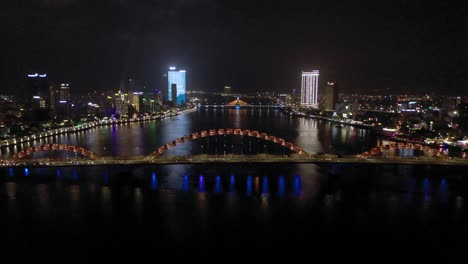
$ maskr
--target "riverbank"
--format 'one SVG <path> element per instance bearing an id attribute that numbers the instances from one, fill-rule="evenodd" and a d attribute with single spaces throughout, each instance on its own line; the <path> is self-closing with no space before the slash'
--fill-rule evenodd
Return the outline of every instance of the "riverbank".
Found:
<path id="1" fill-rule="evenodd" d="M 24 143 L 34 141 L 39 139 L 46 138 L 63 134 L 70 134 L 88 130 L 97 127 L 110 125 L 131 123 L 138 122 L 142 122 L 160 120 L 167 118 L 176 116 L 196 111 L 196 108 L 188 108 L 190 109 L 185 109 L 179 112 L 172 113 L 159 115 L 140 117 L 142 118 L 133 118 L 113 119 L 109 119 L 97 121 L 83 123 L 83 124 L 71 127 L 65 127 L 53 129 L 45 131 L 38 133 L 32 134 L 28 136 L 14 138 L 0 141 L 0 147 L 6 147 L 14 145 L 18 145 Z"/>

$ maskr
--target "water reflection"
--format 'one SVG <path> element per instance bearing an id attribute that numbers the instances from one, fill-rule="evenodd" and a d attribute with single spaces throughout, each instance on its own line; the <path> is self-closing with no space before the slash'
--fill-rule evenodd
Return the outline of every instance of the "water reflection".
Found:
<path id="1" fill-rule="evenodd" d="M 234 175 L 232 175 L 230 176 L 230 180 L 229 191 L 232 192 L 230 193 L 235 192 L 235 179 Z"/>
<path id="2" fill-rule="evenodd" d="M 218 193 L 222 193 L 221 177 L 218 175 L 217 177 L 216 175 L 215 189 L 215 193 L 220 194 Z"/>
<path id="3" fill-rule="evenodd" d="M 158 175 L 154 172 L 152 173 L 151 182 L 151 190 L 156 190 L 158 188 L 158 184 L 156 175 Z"/>
<path id="4" fill-rule="evenodd" d="M 107 170 L 104 171 L 103 180 L 104 184 L 107 185 L 109 184 L 109 171 Z"/>
<path id="5" fill-rule="evenodd" d="M 205 184 L 204 177 L 205 176 L 201 175 L 199 177 L 199 183 L 198 192 L 203 193 L 205 192 Z"/>
<path id="6" fill-rule="evenodd" d="M 440 201 L 445 204 L 448 203 L 448 187 L 445 179 L 443 178 L 441 181 L 439 189 Z"/>
<path id="7" fill-rule="evenodd" d="M 72 180 L 76 182 L 78 179 L 78 173 L 76 169 L 72 171 Z"/>
<path id="8" fill-rule="evenodd" d="M 307 165 L 275 166 L 234 168 L 202 166 L 181 166 L 170 174 L 171 169 L 179 165 L 170 165 L 131 170 L 105 167 L 93 169 L 99 177 L 87 177 L 89 172 L 78 168 L 44 169 L 41 177 L 29 177 L 9 178 L 9 168 L 4 168 L 0 191 L 0 197 L 5 197 L 7 219 L 19 229 L 31 230 L 30 225 L 32 220 L 41 232 L 57 231 L 54 226 L 58 220 L 66 228 L 78 233 L 92 226 L 110 233 L 133 232 L 137 229 L 153 232 L 151 239 L 165 239 L 174 237 L 178 241 L 198 241 L 218 232 L 220 228 L 227 231 L 223 235 L 250 235 L 267 242 L 266 233 L 272 237 L 293 228 L 295 232 L 306 232 L 312 234 L 318 230 L 335 230 L 342 227 L 358 228 L 366 232 L 382 227 L 398 232 L 399 228 L 406 228 L 406 222 L 439 232 L 445 232 L 448 223 L 456 223 L 449 228 L 454 231 L 467 230 L 466 211 L 464 205 L 465 189 L 461 188 L 466 178 L 458 178 L 447 175 L 441 178 L 439 172 L 423 172 L 419 169 L 408 170 L 409 173 L 393 175 L 390 181 L 384 176 L 389 170 L 398 171 L 397 168 L 374 169 L 345 166 L 335 172 L 341 175 L 330 175 Z M 64 181 L 54 180 L 65 176 L 79 179 Z M 30 168 L 30 175 L 37 176 L 39 169 Z M 417 199 L 404 200 L 407 194 L 412 194 Z M 243 228 L 253 222 L 248 232 Z M 22 175 L 23 167 L 16 172 Z M 180 168 L 185 168 L 184 172 L 179 174 Z M 401 234 L 408 234 L 406 229 Z"/>
<path id="9" fill-rule="evenodd" d="M 297 174 L 294 178 L 294 195 L 297 196 L 301 196 L 302 192 L 302 188 L 301 177 L 298 175 Z"/>
<path id="10" fill-rule="evenodd" d="M 268 178 L 265 176 L 263 176 L 262 191 L 262 195 L 263 197 L 268 196 Z"/>
<path id="11" fill-rule="evenodd" d="M 188 175 L 184 175 L 183 178 L 182 187 L 182 191 L 185 191 L 186 192 L 190 190 L 189 181 L 189 177 Z"/>
<path id="12" fill-rule="evenodd" d="M 279 176 L 278 181 L 278 194 L 280 197 L 284 197 L 285 193 L 285 181 L 284 176 Z"/>
<path id="13" fill-rule="evenodd" d="M 246 192 L 247 196 L 251 196 L 252 194 L 252 176 L 249 175 L 247 178 L 246 188 Z"/>

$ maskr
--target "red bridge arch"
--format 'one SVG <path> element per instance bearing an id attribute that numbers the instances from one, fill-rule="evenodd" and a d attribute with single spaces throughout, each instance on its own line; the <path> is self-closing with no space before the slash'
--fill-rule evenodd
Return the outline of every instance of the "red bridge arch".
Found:
<path id="1" fill-rule="evenodd" d="M 52 151 L 64 151 L 76 153 L 80 154 L 94 160 L 96 160 L 100 158 L 93 152 L 84 148 L 71 145 L 61 144 L 44 144 L 46 145 L 42 145 L 31 147 L 21 151 L 14 156 L 14 159 L 22 159 L 27 157 L 34 153 Z"/>
<path id="2" fill-rule="evenodd" d="M 270 141 L 289 149 L 301 155 L 308 155 L 308 153 L 298 146 L 292 143 L 288 142 L 281 138 L 254 130 L 232 129 L 233 128 L 224 129 L 212 129 L 208 131 L 206 130 L 199 132 L 194 133 L 178 138 L 160 147 L 155 151 L 144 158 L 148 160 L 153 159 L 168 150 L 174 147 L 183 143 L 201 138 L 223 135 L 233 135 L 246 136 L 263 139 L 267 141 Z"/>

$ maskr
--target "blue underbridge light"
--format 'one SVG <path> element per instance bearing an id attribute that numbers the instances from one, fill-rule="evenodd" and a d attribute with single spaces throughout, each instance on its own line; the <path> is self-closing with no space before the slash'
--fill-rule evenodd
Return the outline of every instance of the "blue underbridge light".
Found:
<path id="1" fill-rule="evenodd" d="M 285 193 L 285 181 L 284 176 L 279 176 L 278 183 L 278 193 L 280 197 L 283 197 Z"/>
<path id="2" fill-rule="evenodd" d="M 108 185 L 109 183 L 109 171 L 107 170 L 105 171 L 104 172 L 103 180 L 105 185 Z"/>
<path id="3" fill-rule="evenodd" d="M 247 190 L 247 196 L 251 196 L 252 194 L 252 187 L 253 189 L 252 182 L 252 176 L 249 175 L 247 178 L 246 188 Z"/>
<path id="4" fill-rule="evenodd" d="M 14 172 L 13 168 L 9 168 L 9 176 L 12 177 L 14 176 Z"/>
<path id="5" fill-rule="evenodd" d="M 442 179 L 441 181 L 439 193 L 440 193 L 440 201 L 443 203 L 447 203 L 448 201 L 448 187 L 445 179 Z"/>
<path id="6" fill-rule="evenodd" d="M 158 188 L 157 176 L 155 172 L 152 173 L 151 182 L 151 190 L 154 190 Z"/>
<path id="7" fill-rule="evenodd" d="M 188 175 L 184 175 L 183 180 L 182 186 L 182 190 L 187 192 L 188 190 L 189 192 L 189 179 Z"/>
<path id="8" fill-rule="evenodd" d="M 262 189 L 262 196 L 268 196 L 268 180 L 267 176 L 263 176 Z"/>
<path id="9" fill-rule="evenodd" d="M 77 181 L 78 179 L 78 174 L 77 170 L 73 170 L 72 175 L 72 179 L 73 181 Z"/>
<path id="10" fill-rule="evenodd" d="M 29 170 L 30 169 L 26 168 L 24 170 L 24 174 L 25 176 L 29 176 L 30 175 Z"/>
<path id="11" fill-rule="evenodd" d="M 229 186 L 230 192 L 235 192 L 235 179 L 234 175 L 231 175 L 230 178 L 230 184 Z"/>
<path id="12" fill-rule="evenodd" d="M 220 176 L 216 176 L 215 189 L 215 193 L 221 193 L 222 191 L 221 177 Z"/>
<path id="13" fill-rule="evenodd" d="M 296 196 L 300 196 L 302 192 L 302 188 L 301 177 L 298 175 L 297 174 L 294 178 L 294 195 Z"/>
<path id="14" fill-rule="evenodd" d="M 205 176 L 201 175 L 199 177 L 199 187 L 198 192 L 205 192 L 205 186 L 204 177 Z"/>
<path id="15" fill-rule="evenodd" d="M 57 169 L 56 172 L 56 177 L 57 179 L 61 179 L 62 176 L 61 169 Z"/>

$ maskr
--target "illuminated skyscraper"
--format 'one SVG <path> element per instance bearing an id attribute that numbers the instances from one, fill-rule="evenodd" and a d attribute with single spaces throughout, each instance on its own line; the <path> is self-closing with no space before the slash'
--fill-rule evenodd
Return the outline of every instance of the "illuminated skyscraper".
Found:
<path id="1" fill-rule="evenodd" d="M 168 93 L 167 91 L 168 101 L 179 104 L 184 104 L 186 101 L 186 71 L 184 70 L 178 70 L 177 71 L 175 67 L 170 67 L 170 69 L 168 72 L 168 80 L 167 85 Z M 175 84 L 177 88 L 176 97 L 177 98 L 173 98 L 174 96 L 172 92 L 172 84 Z"/>
<path id="2" fill-rule="evenodd" d="M 132 105 L 137 112 L 139 112 L 143 109 L 142 108 L 143 92 L 132 92 L 131 94 L 130 92 L 128 96 L 129 100 L 129 104 Z"/>
<path id="3" fill-rule="evenodd" d="M 226 86 L 228 85 L 224 86 L 224 94 L 228 95 L 232 93 L 232 89 L 231 86 Z"/>
<path id="4" fill-rule="evenodd" d="M 129 102 L 128 97 L 128 93 L 124 93 L 120 91 L 119 92 L 115 94 L 115 110 L 116 114 L 125 116 L 128 115 L 128 104 Z"/>
<path id="5" fill-rule="evenodd" d="M 325 100 L 325 109 L 330 110 L 335 110 L 336 105 L 337 101 L 337 86 L 336 82 L 327 82 Z"/>
<path id="6" fill-rule="evenodd" d="M 301 91 L 301 105 L 304 106 L 313 107 L 317 108 L 318 104 L 317 105 L 318 97 L 318 80 L 319 72 L 318 70 L 314 70 L 311 72 L 302 72 Z"/>
<path id="7" fill-rule="evenodd" d="M 45 103 L 49 95 L 48 92 L 49 84 L 48 86 L 47 74 L 33 73 L 35 74 L 28 74 L 26 79 L 25 88 L 21 94 L 19 94 L 19 98 L 22 98 L 25 103 L 31 104 L 35 108 L 45 108 Z"/>
<path id="8" fill-rule="evenodd" d="M 59 101 L 64 101 L 69 102 L 70 100 L 70 93 L 69 84 L 64 84 L 63 82 L 60 86 L 59 95 Z"/>
<path id="9" fill-rule="evenodd" d="M 59 102 L 60 89 L 58 85 L 51 85 L 49 89 L 49 100 L 50 108 L 54 110 L 57 108 L 57 105 Z"/>

